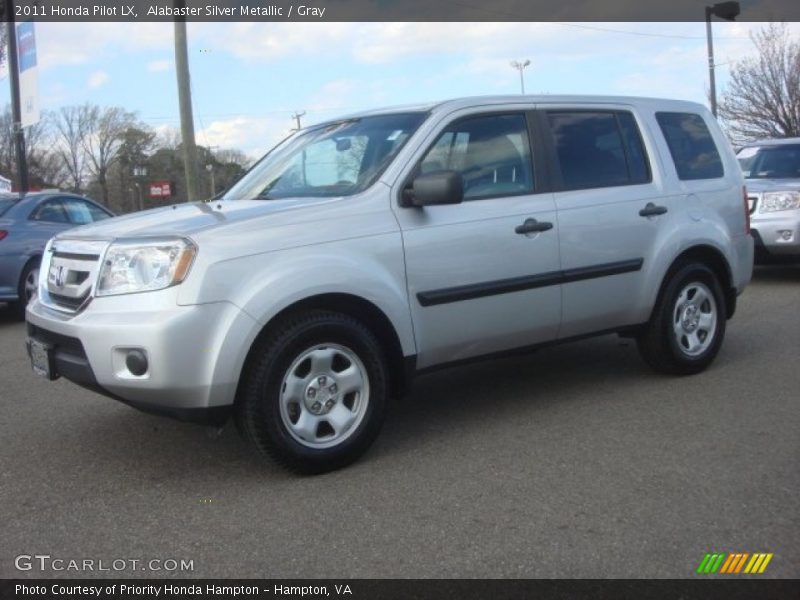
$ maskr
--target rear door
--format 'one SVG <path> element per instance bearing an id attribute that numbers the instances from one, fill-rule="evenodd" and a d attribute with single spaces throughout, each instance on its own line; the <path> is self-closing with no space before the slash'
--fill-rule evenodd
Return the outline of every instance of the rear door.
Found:
<path id="1" fill-rule="evenodd" d="M 421 368 L 557 338 L 561 307 L 558 248 L 558 228 L 554 203 L 546 181 L 541 150 L 537 143 L 532 114 L 524 110 L 477 114 L 470 114 L 455 115 L 429 138 L 399 185 L 401 193 L 416 174 L 450 169 L 461 173 L 466 195 L 462 204 L 405 208 L 397 204 L 394 208 L 403 234 L 410 304 L 417 345 L 417 366 Z"/>
<path id="2" fill-rule="evenodd" d="M 640 322 L 645 288 L 643 268 L 652 260 L 659 234 L 670 218 L 671 200 L 664 197 L 661 180 L 653 175 L 650 157 L 654 156 L 641 134 L 641 126 L 632 110 L 626 107 L 559 106 L 542 107 L 539 118 L 551 156 L 555 191 L 554 198 L 558 213 L 562 277 L 563 311 L 560 338 L 568 338 Z"/>

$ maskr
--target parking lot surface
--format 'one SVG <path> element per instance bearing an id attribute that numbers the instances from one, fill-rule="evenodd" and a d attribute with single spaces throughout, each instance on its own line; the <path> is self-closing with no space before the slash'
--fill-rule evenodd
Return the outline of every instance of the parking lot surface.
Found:
<path id="1" fill-rule="evenodd" d="M 230 424 L 216 440 L 201 427 L 147 415 L 63 381 L 48 383 L 32 374 L 24 348 L 25 328 L 3 307 L 0 314 L 0 577 L 127 576 L 256 577 L 692 577 L 706 552 L 774 552 L 764 576 L 800 578 L 800 267 L 758 268 L 729 327 L 721 353 L 708 372 L 692 377 L 670 378 L 654 374 L 640 361 L 633 342 L 609 336 L 543 350 L 534 354 L 444 370 L 419 378 L 410 395 L 394 405 L 376 445 L 361 461 L 342 471 L 315 477 L 297 477 L 256 459 Z M 121 572 L 17 571 L 15 556 L 43 554 L 67 560 L 193 560 L 192 572 L 127 569 Z"/>

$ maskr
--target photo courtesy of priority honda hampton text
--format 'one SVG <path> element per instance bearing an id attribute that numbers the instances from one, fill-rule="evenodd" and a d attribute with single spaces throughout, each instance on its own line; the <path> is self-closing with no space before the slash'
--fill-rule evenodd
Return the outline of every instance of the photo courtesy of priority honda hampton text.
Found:
<path id="1" fill-rule="evenodd" d="M 311 473 L 341 468 L 363 454 L 379 433 L 389 397 L 401 395 L 417 372 L 472 359 L 610 332 L 635 338 L 644 360 L 657 371 L 679 375 L 700 373 L 716 358 L 739 295 L 751 279 L 754 249 L 743 177 L 732 149 L 707 109 L 692 102 L 639 98 L 548 95 L 457 99 L 441 103 L 364 112 L 303 129 L 277 146 L 218 200 L 162 208 L 91 224 L 56 235 L 43 250 L 37 293 L 27 307 L 28 349 L 34 371 L 48 378 L 62 377 L 146 411 L 216 425 L 232 416 L 255 450 L 298 472 Z"/>

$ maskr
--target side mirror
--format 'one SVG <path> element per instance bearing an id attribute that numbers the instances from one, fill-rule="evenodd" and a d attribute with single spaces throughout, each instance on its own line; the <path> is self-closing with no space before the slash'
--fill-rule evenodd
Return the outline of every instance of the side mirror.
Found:
<path id="1" fill-rule="evenodd" d="M 462 176 L 457 171 L 439 171 L 437 172 L 418 175 L 413 181 L 410 193 L 406 195 L 406 205 L 417 207 L 452 204 L 457 204 L 462 202 L 464 194 Z"/>

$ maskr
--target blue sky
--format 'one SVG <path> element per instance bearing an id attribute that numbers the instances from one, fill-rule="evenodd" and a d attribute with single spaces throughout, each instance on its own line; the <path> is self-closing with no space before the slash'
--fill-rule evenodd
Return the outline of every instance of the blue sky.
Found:
<path id="1" fill-rule="evenodd" d="M 705 24 L 701 23 L 308 23 L 189 23 L 188 32 L 197 143 L 207 145 L 239 148 L 256 157 L 292 128 L 291 113 L 305 110 L 304 125 L 363 108 L 436 100 L 465 95 L 519 93 L 519 75 L 508 63 L 515 58 L 532 60 L 524 74 L 528 93 L 587 93 L 660 96 L 705 101 L 707 86 Z M 137 113 L 142 120 L 162 132 L 179 126 L 171 23 L 37 23 L 40 99 L 43 110 L 87 102 L 122 106 Z M 715 22 L 714 28 L 719 90 L 725 88 L 730 63 L 754 51 L 748 34 L 760 24 Z M 800 36 L 800 24 L 790 24 L 793 33 Z"/>

